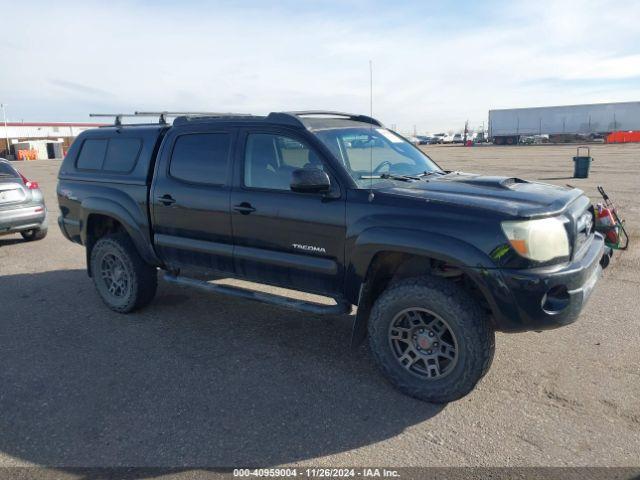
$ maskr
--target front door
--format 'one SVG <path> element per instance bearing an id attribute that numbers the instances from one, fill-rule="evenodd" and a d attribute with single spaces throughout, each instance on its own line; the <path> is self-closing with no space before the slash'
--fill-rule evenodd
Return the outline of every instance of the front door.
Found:
<path id="1" fill-rule="evenodd" d="M 154 241 L 159 254 L 168 267 L 188 272 L 192 271 L 212 277 L 217 273 L 233 273 L 233 249 L 230 218 L 230 186 L 231 162 L 235 133 L 228 130 L 196 125 L 185 129 L 175 128 L 169 133 L 163 144 L 150 201 L 153 205 Z"/>
<path id="2" fill-rule="evenodd" d="M 231 195 L 231 219 L 235 246 L 234 261 L 237 274 L 254 281 L 273 284 L 293 289 L 334 295 L 342 289 L 345 231 L 345 195 L 327 167 L 324 159 L 303 139 L 292 133 L 269 130 L 247 130 L 241 136 L 236 176 L 237 184 Z M 295 168 L 324 168 L 332 180 L 332 192 L 328 194 L 297 193 L 290 190 L 291 175 Z"/>

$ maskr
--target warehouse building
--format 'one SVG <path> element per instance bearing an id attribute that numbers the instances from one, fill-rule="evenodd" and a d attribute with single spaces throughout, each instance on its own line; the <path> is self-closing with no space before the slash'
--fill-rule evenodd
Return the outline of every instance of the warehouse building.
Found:
<path id="1" fill-rule="evenodd" d="M 98 127 L 103 124 L 91 123 L 38 122 L 0 122 L 0 157 L 11 159 L 36 159 L 61 158 L 76 137 L 85 130 Z"/>

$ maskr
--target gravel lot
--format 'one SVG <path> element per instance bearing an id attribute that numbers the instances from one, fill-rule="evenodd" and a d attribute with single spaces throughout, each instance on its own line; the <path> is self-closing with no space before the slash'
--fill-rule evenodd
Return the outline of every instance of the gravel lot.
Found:
<path id="1" fill-rule="evenodd" d="M 104 308 L 84 270 L 84 248 L 66 241 L 58 230 L 55 185 L 59 161 L 32 161 L 18 167 L 44 189 L 50 214 L 50 231 L 46 240 L 25 244 L 18 235 L 0 237 L 0 465 L 95 466 L 213 466 L 300 464 L 331 466 L 539 466 L 638 466 L 640 462 L 640 247 L 640 145 L 592 147 L 593 163 L 591 179 L 571 179 L 575 146 L 485 147 L 432 146 L 424 149 L 445 168 L 493 174 L 505 174 L 580 187 L 595 199 L 597 183 L 605 186 L 626 216 L 632 233 L 632 249 L 615 257 L 578 323 L 555 331 L 497 336 L 496 356 L 490 372 L 469 397 L 445 406 L 434 406 L 400 395 L 375 371 L 366 347 L 352 353 L 348 347 L 351 323 L 347 316 L 315 317 L 234 299 L 212 296 L 161 282 L 157 298 L 146 310 L 125 317 Z"/>

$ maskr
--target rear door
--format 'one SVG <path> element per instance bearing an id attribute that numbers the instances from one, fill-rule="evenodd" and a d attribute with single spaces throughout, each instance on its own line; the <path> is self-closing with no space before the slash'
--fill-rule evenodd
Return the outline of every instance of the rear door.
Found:
<path id="1" fill-rule="evenodd" d="M 233 272 L 232 243 L 230 216 L 230 188 L 231 158 L 235 140 L 234 130 L 207 125 L 196 125 L 185 128 L 172 129 L 164 140 L 151 193 L 154 240 L 158 253 L 168 267 L 185 271 L 194 271 L 207 277 Z"/>
<path id="2" fill-rule="evenodd" d="M 330 294 L 341 291 L 343 274 L 345 231 L 345 195 L 321 154 L 300 135 L 286 130 L 265 128 L 246 129 L 240 137 L 235 176 L 237 185 L 232 192 L 231 211 L 235 246 L 234 257 L 237 274 L 254 281 L 279 285 L 291 289 Z M 295 193 L 290 188 L 292 170 L 303 167 L 325 169 L 332 181 L 332 194 Z"/>

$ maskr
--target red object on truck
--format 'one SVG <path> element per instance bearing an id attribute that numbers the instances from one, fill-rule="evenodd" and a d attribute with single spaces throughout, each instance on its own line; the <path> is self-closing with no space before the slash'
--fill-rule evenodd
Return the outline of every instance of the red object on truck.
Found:
<path id="1" fill-rule="evenodd" d="M 608 241 L 613 244 L 618 244 L 619 240 L 619 232 L 616 221 L 611 210 L 606 206 L 601 203 L 597 203 L 595 211 L 596 221 L 596 230 L 600 231 L 605 234 Z"/>

